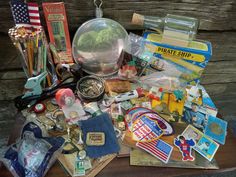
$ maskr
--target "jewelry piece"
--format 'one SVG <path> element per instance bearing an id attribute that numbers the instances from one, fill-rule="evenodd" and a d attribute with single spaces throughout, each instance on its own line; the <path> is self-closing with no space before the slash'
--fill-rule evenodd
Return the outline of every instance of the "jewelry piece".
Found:
<path id="1" fill-rule="evenodd" d="M 80 150 L 77 155 L 77 157 L 81 160 L 85 159 L 86 157 L 86 151 L 84 150 Z"/>
<path id="2" fill-rule="evenodd" d="M 82 137 L 82 132 L 80 130 L 79 135 L 79 139 L 77 143 L 77 144 L 81 145 L 85 143 L 83 142 Z"/>

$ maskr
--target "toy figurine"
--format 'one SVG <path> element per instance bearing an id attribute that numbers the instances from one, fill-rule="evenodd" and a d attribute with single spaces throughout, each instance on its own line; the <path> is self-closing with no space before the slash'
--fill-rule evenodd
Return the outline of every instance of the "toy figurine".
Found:
<path id="1" fill-rule="evenodd" d="M 196 103 L 198 105 L 202 105 L 203 100 L 202 99 L 202 91 L 203 90 L 199 89 L 198 84 L 195 86 L 191 86 L 191 87 L 186 89 L 187 93 L 187 101 L 190 102 Z"/>
<path id="2" fill-rule="evenodd" d="M 180 135 L 182 136 L 177 136 L 179 137 L 175 138 L 174 142 L 175 146 L 177 146 L 181 152 L 183 157 L 182 160 L 185 161 L 193 161 L 196 159 L 191 155 L 191 151 L 192 149 L 195 145 L 196 144 L 194 140 L 192 139 L 187 140 L 184 136 Z"/>

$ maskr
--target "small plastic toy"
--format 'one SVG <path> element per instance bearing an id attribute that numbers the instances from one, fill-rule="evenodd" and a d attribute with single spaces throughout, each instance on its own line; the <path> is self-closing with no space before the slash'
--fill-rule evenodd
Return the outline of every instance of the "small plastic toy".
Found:
<path id="1" fill-rule="evenodd" d="M 38 95 L 42 94 L 42 90 L 41 83 L 46 77 L 48 73 L 46 71 L 44 72 L 39 75 L 38 76 L 29 78 L 26 83 L 24 87 L 24 88 L 28 90 L 29 91 L 26 91 L 24 95 L 23 94 L 22 98 L 26 98 L 26 97 Z"/>
<path id="2" fill-rule="evenodd" d="M 178 136 L 178 137 L 174 139 L 174 145 L 177 146 L 182 154 L 183 158 L 181 159 L 184 161 L 193 161 L 196 159 L 191 155 L 191 151 L 192 149 L 195 145 L 196 144 L 194 140 L 192 139 L 187 139 L 183 136 L 182 135 Z"/>
<path id="3" fill-rule="evenodd" d="M 203 102 L 202 97 L 202 90 L 198 87 L 198 83 L 196 86 L 191 86 L 191 87 L 186 89 L 187 93 L 187 101 L 195 103 L 198 105 L 202 105 Z"/>

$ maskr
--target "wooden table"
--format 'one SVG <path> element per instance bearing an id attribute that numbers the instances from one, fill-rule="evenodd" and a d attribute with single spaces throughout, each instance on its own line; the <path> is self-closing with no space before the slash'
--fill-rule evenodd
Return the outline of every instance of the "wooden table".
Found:
<path id="1" fill-rule="evenodd" d="M 128 177 L 143 177 L 152 176 L 165 177 L 172 176 L 170 177 L 177 176 L 185 176 L 207 174 L 214 174 L 225 173 L 235 171 L 235 177 L 236 175 L 236 139 L 229 130 L 227 137 L 225 146 L 221 146 L 217 152 L 215 157 L 217 161 L 220 168 L 219 170 L 212 170 L 190 169 L 167 168 L 153 167 L 145 167 L 129 166 L 129 158 L 116 158 L 101 171 L 97 176 L 106 177 L 112 176 L 113 177 L 119 177 L 123 176 Z M 64 177 L 68 176 L 63 170 L 57 161 L 51 168 L 46 175 L 46 177 Z M 9 141 L 11 143 L 15 141 L 19 134 L 24 121 L 24 119 L 19 115 L 16 120 L 16 123 L 14 127 L 11 135 Z M 0 177 L 10 177 L 12 176 L 3 165 L 0 169 Z"/>

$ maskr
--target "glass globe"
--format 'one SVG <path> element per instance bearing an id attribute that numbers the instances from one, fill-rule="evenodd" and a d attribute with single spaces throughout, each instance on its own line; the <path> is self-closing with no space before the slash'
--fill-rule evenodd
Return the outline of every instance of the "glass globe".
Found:
<path id="1" fill-rule="evenodd" d="M 74 37 L 72 44 L 72 52 L 74 58 L 77 63 L 81 64 L 84 71 L 90 74 L 94 74 L 100 76 L 107 76 L 115 74 L 118 70 L 118 65 L 120 56 L 122 49 L 126 48 L 127 43 L 128 39 L 128 35 L 126 31 L 120 24 L 113 20 L 104 18 L 97 18 L 88 21 L 81 25 L 81 26 L 77 31 Z"/>

